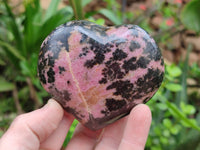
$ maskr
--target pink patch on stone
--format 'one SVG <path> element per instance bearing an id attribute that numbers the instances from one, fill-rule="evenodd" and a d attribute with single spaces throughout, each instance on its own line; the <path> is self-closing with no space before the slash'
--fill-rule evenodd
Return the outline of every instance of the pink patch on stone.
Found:
<path id="1" fill-rule="evenodd" d="M 126 32 L 130 32 L 129 31 L 127 27 L 123 27 L 123 26 L 119 28 L 112 28 L 112 27 L 106 32 L 109 36 L 113 36 L 111 35 L 115 36 L 120 37 L 124 35 L 124 34 L 127 35 L 128 33 Z"/>

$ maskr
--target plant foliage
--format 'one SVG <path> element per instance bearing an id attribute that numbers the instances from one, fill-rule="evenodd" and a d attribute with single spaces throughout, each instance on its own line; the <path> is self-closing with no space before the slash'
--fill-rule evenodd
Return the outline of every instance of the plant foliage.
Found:
<path id="1" fill-rule="evenodd" d="M 0 129 L 0 136 L 4 133 L 15 116 L 20 113 L 31 111 L 40 107 L 50 98 L 41 86 L 37 74 L 37 63 L 40 46 L 47 35 L 58 26 L 68 21 L 76 19 L 87 19 L 101 25 L 108 23 L 115 25 L 126 23 L 136 24 L 142 27 L 152 34 L 158 43 L 166 47 L 170 47 L 170 40 L 175 34 L 186 30 L 191 29 L 198 33 L 200 32 L 200 0 L 193 0 L 184 5 L 183 9 L 181 9 L 181 4 L 173 4 L 155 0 L 151 9 L 144 6 L 140 6 L 140 10 L 134 13 L 124 9 L 127 1 L 123 0 L 121 4 L 115 0 L 104 0 L 106 7 L 95 10 L 85 12 L 84 7 L 93 2 L 91 0 L 70 0 L 70 5 L 66 6 L 62 9 L 58 9 L 61 0 L 52 0 L 47 10 L 43 10 L 39 0 L 27 0 L 23 1 L 23 5 L 24 11 L 19 13 L 14 12 L 14 7 L 11 7 L 7 0 L 2 0 L 0 3 L 0 69 L 1 73 L 0 78 Z M 189 66 L 188 59 L 192 49 L 191 45 L 186 45 L 187 50 L 186 59 L 177 63 L 165 63 L 165 69 L 166 71 L 164 81 L 159 90 L 147 104 L 151 108 L 152 114 L 152 124 L 146 146 L 145 150 L 169 150 L 167 149 L 177 150 L 186 149 L 184 150 L 200 149 L 200 114 L 199 103 L 200 95 L 197 91 L 189 95 L 188 92 L 188 79 L 192 79 L 200 83 L 200 67 L 196 64 Z M 159 24 L 159 28 L 155 30 L 149 22 L 149 21 L 156 13 L 162 15 L 164 21 Z M 78 121 L 75 120 L 65 140 L 64 147 L 70 141 Z M 175 33 L 173 29 L 177 29 Z"/>

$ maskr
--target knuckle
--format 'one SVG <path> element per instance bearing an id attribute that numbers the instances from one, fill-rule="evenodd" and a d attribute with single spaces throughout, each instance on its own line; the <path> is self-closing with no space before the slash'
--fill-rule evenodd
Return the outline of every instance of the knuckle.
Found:
<path id="1" fill-rule="evenodd" d="M 16 126 L 20 125 L 20 126 L 24 124 L 26 119 L 26 115 L 24 114 L 22 114 L 18 116 L 14 119 L 13 124 L 17 125 Z"/>

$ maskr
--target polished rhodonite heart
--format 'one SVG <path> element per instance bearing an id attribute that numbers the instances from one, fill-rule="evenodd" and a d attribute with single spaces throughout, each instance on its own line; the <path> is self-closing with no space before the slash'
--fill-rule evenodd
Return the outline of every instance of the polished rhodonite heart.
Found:
<path id="1" fill-rule="evenodd" d="M 105 127 L 107 125 L 127 115 L 134 106 L 140 103 L 145 103 L 152 97 L 159 87 L 163 79 L 164 71 L 164 65 L 161 53 L 154 40 L 142 29 L 135 25 L 124 25 L 112 27 L 106 27 L 97 25 L 87 21 L 72 21 L 57 28 L 46 38 L 41 47 L 41 50 L 39 55 L 38 72 L 40 80 L 43 86 L 63 107 L 66 111 L 72 114 L 84 125 L 89 128 L 94 130 Z"/>

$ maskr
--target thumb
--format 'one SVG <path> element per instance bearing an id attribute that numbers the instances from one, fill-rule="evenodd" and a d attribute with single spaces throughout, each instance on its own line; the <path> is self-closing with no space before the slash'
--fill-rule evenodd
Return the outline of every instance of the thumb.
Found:
<path id="1" fill-rule="evenodd" d="M 0 149 L 26 149 L 28 150 L 39 149 L 40 143 L 46 139 L 58 126 L 63 117 L 64 112 L 61 106 L 54 100 L 50 99 L 46 105 L 40 109 L 34 111 L 26 114 L 23 114 L 17 117 L 13 122 L 8 130 L 1 139 L 0 142 Z"/>

